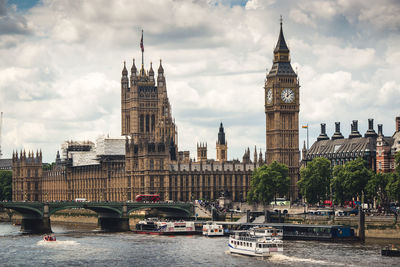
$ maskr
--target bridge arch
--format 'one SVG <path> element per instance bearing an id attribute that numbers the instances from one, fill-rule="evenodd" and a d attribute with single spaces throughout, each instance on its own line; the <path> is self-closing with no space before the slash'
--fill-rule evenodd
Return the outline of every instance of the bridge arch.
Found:
<path id="1" fill-rule="evenodd" d="M 102 206 L 98 206 L 76 205 L 70 204 L 72 205 L 65 205 L 63 206 L 50 208 L 49 212 L 49 216 L 53 215 L 58 211 L 70 209 L 77 209 L 77 208 L 81 209 L 85 209 L 93 211 L 97 213 L 97 214 L 101 213 L 102 214 L 107 213 L 111 213 L 115 215 L 120 216 L 122 215 L 122 211 L 116 208 L 112 207 Z"/>

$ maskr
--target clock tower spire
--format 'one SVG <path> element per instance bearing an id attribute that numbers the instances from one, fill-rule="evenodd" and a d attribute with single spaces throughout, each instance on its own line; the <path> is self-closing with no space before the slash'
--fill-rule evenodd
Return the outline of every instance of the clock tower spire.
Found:
<path id="1" fill-rule="evenodd" d="M 274 55 L 272 67 L 267 75 L 265 83 L 265 103 L 266 125 L 266 161 L 268 165 L 275 161 L 287 165 L 289 169 L 289 175 L 291 179 L 290 193 L 290 198 L 293 200 L 297 198 L 297 184 L 299 172 L 299 124 L 298 120 L 299 108 L 299 86 L 298 78 L 291 65 L 290 60 L 290 51 L 287 45 L 284 37 L 281 16 L 279 37 L 275 48 L 273 52 Z"/>

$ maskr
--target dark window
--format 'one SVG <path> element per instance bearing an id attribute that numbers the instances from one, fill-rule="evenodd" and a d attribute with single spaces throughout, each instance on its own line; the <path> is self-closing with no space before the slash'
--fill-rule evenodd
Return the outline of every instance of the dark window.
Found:
<path id="1" fill-rule="evenodd" d="M 144 132 L 144 115 L 140 115 L 140 132 Z"/>

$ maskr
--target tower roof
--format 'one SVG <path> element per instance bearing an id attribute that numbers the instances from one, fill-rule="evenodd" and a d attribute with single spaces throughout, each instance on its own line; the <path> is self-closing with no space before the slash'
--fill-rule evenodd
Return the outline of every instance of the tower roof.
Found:
<path id="1" fill-rule="evenodd" d="M 122 75 L 125 76 L 129 75 L 128 74 L 128 72 L 126 68 L 126 64 L 124 60 L 124 66 L 122 71 Z"/>
<path id="2" fill-rule="evenodd" d="M 274 53 L 281 52 L 289 52 L 289 49 L 286 43 L 283 32 L 282 25 L 282 18 L 281 16 L 280 27 L 280 32 L 278 41 L 274 50 Z"/>
<path id="3" fill-rule="evenodd" d="M 218 135 L 218 144 L 225 144 L 225 135 L 223 125 L 221 121 Z"/>

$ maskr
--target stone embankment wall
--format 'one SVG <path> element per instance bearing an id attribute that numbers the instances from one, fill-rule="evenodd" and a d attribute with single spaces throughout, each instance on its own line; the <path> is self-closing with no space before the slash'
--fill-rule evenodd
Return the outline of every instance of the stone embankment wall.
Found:
<path id="1" fill-rule="evenodd" d="M 57 212 L 50 217 L 51 223 L 73 224 L 90 225 L 97 226 L 98 220 L 96 212 L 89 210 L 70 209 L 68 210 L 64 210 Z M 141 220 L 144 216 L 140 213 L 135 214 L 131 215 L 129 221 L 129 225 L 133 228 L 139 220 Z M 0 211 L 0 222 L 10 222 L 10 218 L 9 214 L 5 211 Z M 12 215 L 11 222 L 17 225 L 21 223 L 22 216 L 14 212 Z"/>

